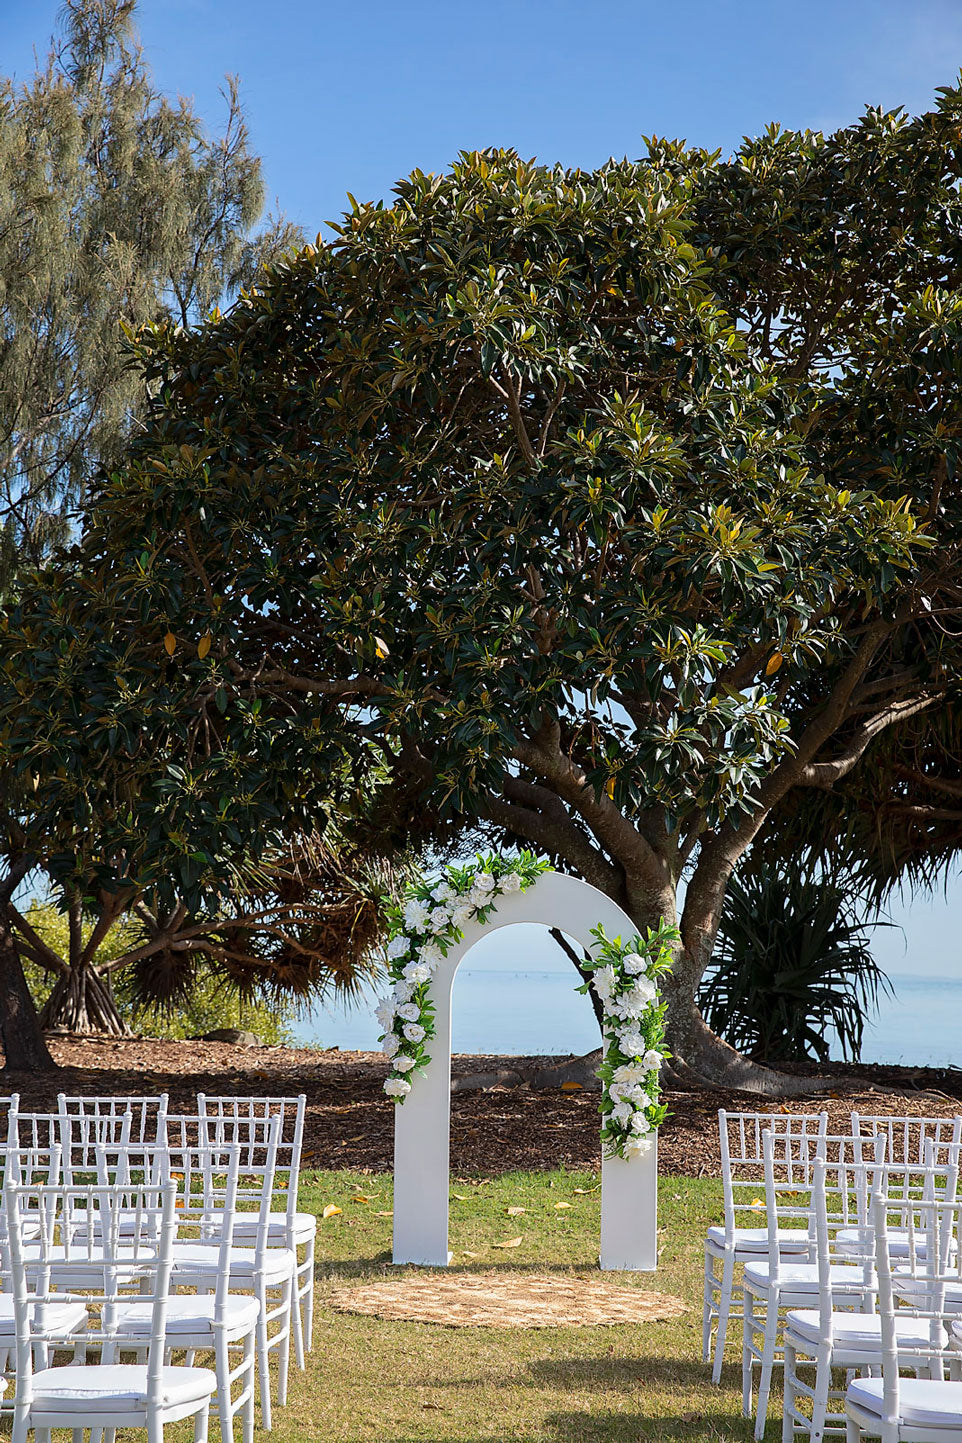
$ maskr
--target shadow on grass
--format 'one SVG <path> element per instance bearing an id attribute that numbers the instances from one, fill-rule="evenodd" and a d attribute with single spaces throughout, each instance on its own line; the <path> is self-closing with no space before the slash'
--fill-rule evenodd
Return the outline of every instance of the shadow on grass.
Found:
<path id="1" fill-rule="evenodd" d="M 751 1436 L 751 1424 L 716 1411 L 703 1409 L 694 1398 L 691 1411 L 674 1417 L 647 1418 L 643 1412 L 607 1413 L 590 1415 L 572 1411 L 549 1414 L 544 1420 L 538 1436 L 548 1443 L 691 1443 L 695 1440 L 717 1440 L 721 1443 L 742 1443 Z M 421 1433 L 411 1437 L 395 1436 L 395 1443 L 449 1443 L 450 1434 L 434 1439 Z M 504 1432 L 494 1435 L 486 1434 L 464 1439 L 462 1443 L 507 1443 Z"/>

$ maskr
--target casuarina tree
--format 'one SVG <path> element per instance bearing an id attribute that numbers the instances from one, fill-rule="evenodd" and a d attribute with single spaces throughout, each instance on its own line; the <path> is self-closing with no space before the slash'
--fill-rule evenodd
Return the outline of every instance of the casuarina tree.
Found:
<path id="1" fill-rule="evenodd" d="M 832 137 L 770 133 L 729 160 L 657 142 L 641 162 L 612 162 L 591 173 L 536 165 L 504 151 L 464 155 L 447 175 L 413 174 L 388 206 L 355 205 L 333 239 L 281 264 L 224 317 L 192 333 L 157 324 L 138 340 L 152 409 L 129 461 L 101 485 L 77 564 L 118 610 L 139 606 L 138 648 L 162 672 L 171 651 L 195 689 L 213 743 L 245 708 L 284 725 L 284 745 L 257 765 L 305 778 L 327 746 L 379 758 L 420 824 L 487 826 L 534 847 L 620 901 L 640 928 L 678 921 L 681 937 L 666 985 L 673 1064 L 679 1074 L 771 1091 L 803 1087 L 738 1054 L 707 1027 L 696 1002 L 733 868 L 790 792 L 836 786 L 856 771 L 873 741 L 954 697 L 959 681 L 956 438 L 962 431 L 958 371 L 959 91 L 919 120 L 874 114 Z"/>
<path id="2" fill-rule="evenodd" d="M 143 389 L 130 369 L 124 330 L 169 315 L 185 325 L 229 298 L 267 261 L 298 240 L 297 230 L 281 220 L 256 229 L 263 209 L 264 186 L 259 159 L 253 155 L 235 81 L 228 81 L 226 122 L 220 135 L 210 135 L 187 101 L 166 99 L 152 83 L 134 31 L 135 0 L 66 0 L 59 33 L 41 70 L 25 83 L 0 78 L 0 590 L 9 600 L 25 570 L 70 536 L 92 476 L 106 463 L 117 459 L 143 408 Z M 0 1029 L 22 1062 L 47 1058 L 19 967 L 8 974 L 0 966 Z M 0 840 L 4 860 L 0 899 L 4 904 L 28 883 L 33 861 L 16 826 Z M 22 816 L 22 799 L 9 775 L 0 807 L 11 817 Z M 0 953 L 6 957 L 10 918 L 0 919 Z"/>

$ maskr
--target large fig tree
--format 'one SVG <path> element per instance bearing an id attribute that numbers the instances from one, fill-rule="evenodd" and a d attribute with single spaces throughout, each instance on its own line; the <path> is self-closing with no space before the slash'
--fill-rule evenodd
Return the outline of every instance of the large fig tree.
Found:
<path id="1" fill-rule="evenodd" d="M 139 607 L 141 642 L 163 669 L 169 649 L 193 685 L 211 747 L 237 711 L 285 721 L 285 747 L 257 765 L 309 772 L 328 744 L 381 760 L 417 823 L 487 826 L 535 847 L 620 901 L 639 927 L 677 920 L 681 937 L 669 983 L 669 1041 L 680 1073 L 766 1091 L 787 1084 L 718 1040 L 695 1004 L 732 871 L 780 803 L 797 788 L 833 788 L 855 772 L 870 745 L 955 696 L 960 672 L 955 455 L 962 424 L 959 394 L 959 91 L 919 120 L 874 114 L 832 138 L 771 132 L 729 160 L 658 143 L 640 163 L 612 162 L 591 173 L 528 164 L 509 151 L 466 155 L 445 176 L 416 174 L 399 185 L 392 206 L 355 206 L 334 239 L 281 265 L 225 317 L 193 333 L 162 325 L 142 334 L 139 352 L 153 400 L 148 429 L 128 464 L 101 487 L 79 563 L 119 605 Z"/>

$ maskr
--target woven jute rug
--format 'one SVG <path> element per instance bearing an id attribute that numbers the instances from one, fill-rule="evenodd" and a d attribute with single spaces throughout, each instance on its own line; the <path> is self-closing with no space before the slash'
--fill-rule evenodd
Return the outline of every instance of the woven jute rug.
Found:
<path id="1" fill-rule="evenodd" d="M 380 1281 L 336 1290 L 330 1302 L 337 1311 L 370 1315 L 387 1320 L 414 1321 L 452 1327 L 540 1328 L 545 1327 L 606 1326 L 628 1323 L 646 1323 L 676 1319 L 688 1309 L 678 1297 L 622 1286 L 599 1277 L 492 1272 L 440 1274 L 408 1273 Z"/>

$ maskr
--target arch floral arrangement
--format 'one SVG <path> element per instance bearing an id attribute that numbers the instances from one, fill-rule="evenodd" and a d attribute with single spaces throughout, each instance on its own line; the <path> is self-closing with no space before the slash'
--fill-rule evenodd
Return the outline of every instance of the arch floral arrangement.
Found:
<path id="1" fill-rule="evenodd" d="M 452 945 L 461 940 L 464 926 L 471 921 L 485 922 L 501 896 L 529 888 L 551 865 L 524 851 L 515 857 L 479 856 L 474 865 L 448 868 L 440 880 L 409 887 L 403 903 L 389 910 L 390 939 L 387 950 L 392 992 L 377 1005 L 384 1053 L 392 1065 L 383 1090 L 399 1104 L 411 1091 L 411 1076 L 430 1061 L 429 1044 L 434 1035 L 434 1010 L 430 993 L 432 975 Z M 581 965 L 593 975 L 578 991 L 592 986 L 602 1003 L 605 1052 L 598 1074 L 602 1082 L 602 1143 L 607 1154 L 628 1157 L 644 1151 L 667 1112 L 660 1102 L 659 1068 L 666 1055 L 663 1047 L 665 1006 L 661 1003 L 655 979 L 671 968 L 671 943 L 678 938 L 676 929 L 666 924 L 642 937 L 608 939 L 601 927 L 591 930 L 598 940 L 596 954 Z"/>

